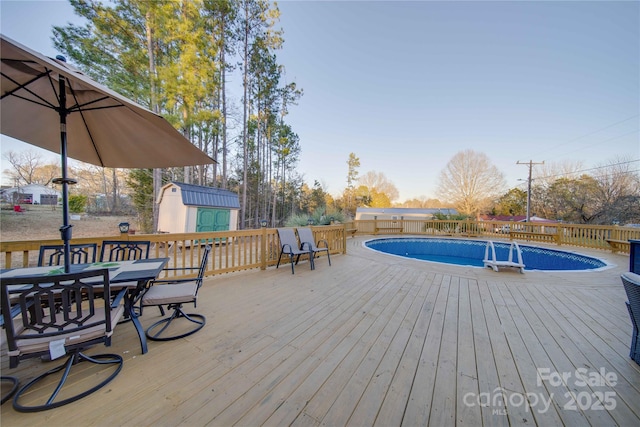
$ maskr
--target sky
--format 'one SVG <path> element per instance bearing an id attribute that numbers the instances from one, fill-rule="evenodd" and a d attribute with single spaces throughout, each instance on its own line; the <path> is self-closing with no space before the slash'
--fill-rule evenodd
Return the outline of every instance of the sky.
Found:
<path id="1" fill-rule="evenodd" d="M 529 167 L 521 163 L 544 163 L 581 162 L 585 170 L 622 158 L 633 160 L 632 169 L 640 170 L 640 1 L 279 1 L 280 21 L 275 26 L 283 29 L 284 47 L 276 53 L 278 62 L 284 66 L 286 83 L 293 82 L 305 92 L 297 105 L 290 108 L 286 120 L 300 137 L 301 153 L 298 170 L 311 187 L 318 180 L 330 194 L 339 195 L 346 186 L 349 153 L 354 153 L 360 160 L 359 175 L 372 171 L 381 173 L 400 190 L 398 202 L 418 197 L 437 198 L 438 176 L 455 154 L 468 149 L 485 154 L 505 176 L 508 188 L 526 188 Z M 56 56 L 50 40 L 51 26 L 78 20 L 66 1 L 14 1 L 0 0 L 0 32 L 48 56 Z M 34 149 L 29 145 L 17 144 L 2 136 L 2 152 Z"/>

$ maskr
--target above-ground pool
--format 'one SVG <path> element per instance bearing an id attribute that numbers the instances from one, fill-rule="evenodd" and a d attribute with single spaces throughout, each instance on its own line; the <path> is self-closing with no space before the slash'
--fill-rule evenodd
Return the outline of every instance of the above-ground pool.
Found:
<path id="1" fill-rule="evenodd" d="M 434 238 L 384 238 L 365 241 L 364 245 L 373 250 L 393 255 L 427 261 L 478 267 L 485 267 L 483 262 L 487 241 Z M 532 246 L 520 245 L 523 261 L 526 270 L 558 271 L 574 271 L 599 269 L 608 265 L 599 259 L 575 253 Z M 494 242 L 497 260 L 506 260 L 509 252 L 510 243 Z"/>

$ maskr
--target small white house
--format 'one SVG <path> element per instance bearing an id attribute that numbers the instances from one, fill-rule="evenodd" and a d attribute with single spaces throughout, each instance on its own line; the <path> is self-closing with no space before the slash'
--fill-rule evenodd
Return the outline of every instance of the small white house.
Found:
<path id="1" fill-rule="evenodd" d="M 372 220 L 376 219 L 381 220 L 432 220 L 436 214 L 453 215 L 457 215 L 457 211 L 455 209 L 447 208 L 371 208 L 357 207 L 355 220 Z"/>
<path id="2" fill-rule="evenodd" d="M 10 203 L 17 204 L 30 204 L 57 205 L 61 197 L 61 193 L 55 189 L 38 184 L 30 184 L 26 185 L 2 190 L 2 199 Z"/>
<path id="3" fill-rule="evenodd" d="M 223 189 L 176 182 L 172 182 L 162 187 L 157 201 L 159 205 L 158 232 L 179 233 L 236 230 L 238 221 L 238 214 L 240 207 L 238 195 L 231 191 Z"/>

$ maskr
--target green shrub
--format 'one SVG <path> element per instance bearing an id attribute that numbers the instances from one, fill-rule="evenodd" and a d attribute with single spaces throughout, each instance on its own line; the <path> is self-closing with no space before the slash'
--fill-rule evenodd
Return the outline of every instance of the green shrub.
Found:
<path id="1" fill-rule="evenodd" d="M 336 211 L 331 213 L 325 214 L 325 209 L 319 209 L 310 215 L 308 214 L 298 214 L 294 215 L 287 220 L 285 224 L 288 227 L 300 227 L 307 226 L 310 218 L 313 220 L 313 225 L 330 225 L 332 219 L 336 222 L 344 222 L 345 217 L 343 213 Z"/>
<path id="2" fill-rule="evenodd" d="M 87 196 L 81 195 L 70 195 L 68 200 L 69 204 L 69 211 L 72 213 L 82 213 L 85 211 L 88 199 Z"/>

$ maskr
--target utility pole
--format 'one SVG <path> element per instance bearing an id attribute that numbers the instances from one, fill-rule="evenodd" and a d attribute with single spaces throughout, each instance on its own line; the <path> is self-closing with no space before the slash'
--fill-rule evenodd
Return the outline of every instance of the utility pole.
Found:
<path id="1" fill-rule="evenodd" d="M 527 165 L 529 166 L 528 181 L 527 197 L 526 218 L 526 222 L 530 222 L 530 214 L 531 196 L 531 192 L 532 170 L 532 166 L 535 165 L 544 164 L 544 161 L 540 163 L 535 163 L 530 160 L 529 162 L 523 162 L 517 161 L 517 164 L 522 164 Z"/>

